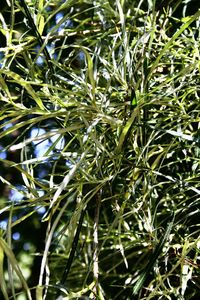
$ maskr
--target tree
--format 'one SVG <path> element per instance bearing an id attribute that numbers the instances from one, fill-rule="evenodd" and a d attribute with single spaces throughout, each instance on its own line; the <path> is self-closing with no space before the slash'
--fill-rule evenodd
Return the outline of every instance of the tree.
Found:
<path id="1" fill-rule="evenodd" d="M 133 1 L 44 1 L 5 1 L 1 13 L 1 54 L 0 87 L 2 109 L 0 117 L 1 123 L 0 143 L 1 151 L 1 165 L 0 174 L 2 195 L 0 199 L 1 227 L 0 249 L 1 253 L 1 297 L 6 299 L 82 299 L 158 299 L 194 299 L 199 297 L 199 192 L 199 88 L 198 84 L 199 62 L 198 44 L 199 40 L 199 11 L 191 11 L 194 7 L 193 3 L 182 4 L 178 1 Z"/>

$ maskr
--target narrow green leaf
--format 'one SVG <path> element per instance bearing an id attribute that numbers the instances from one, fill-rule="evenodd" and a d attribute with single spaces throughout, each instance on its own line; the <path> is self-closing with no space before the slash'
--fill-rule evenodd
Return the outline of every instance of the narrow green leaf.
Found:
<path id="1" fill-rule="evenodd" d="M 26 89 L 29 94 L 33 99 L 41 110 L 45 110 L 45 108 L 43 104 L 41 99 L 38 96 L 35 91 L 29 83 L 18 75 L 18 74 L 10 70 L 2 69 L 0 71 L 1 74 L 4 74 L 8 76 L 9 77 L 13 78 L 15 81 L 16 82 Z"/>
<path id="2" fill-rule="evenodd" d="M 142 272 L 133 288 L 133 292 L 132 295 L 135 296 L 137 295 L 145 282 L 145 281 L 150 273 L 156 262 L 156 261 L 161 253 L 162 253 L 163 248 L 168 238 L 174 223 L 174 221 L 175 215 L 173 215 L 172 221 L 169 223 L 166 231 L 164 236 L 160 240 L 159 244 L 156 246 L 155 250 L 152 254 L 149 259 L 149 262 L 144 271 Z"/>
<path id="3" fill-rule="evenodd" d="M 126 123 L 119 138 L 119 142 L 117 146 L 116 151 L 117 154 L 121 153 L 124 143 L 124 142 L 128 135 L 130 129 L 137 116 L 139 112 L 139 107 L 135 107 L 137 108 L 132 112 L 131 116 Z"/>
<path id="4" fill-rule="evenodd" d="M 12 267 L 18 276 L 27 294 L 27 299 L 32 300 L 31 294 L 28 286 L 20 268 L 12 250 L 10 248 L 6 242 L 3 238 L 0 238 L 0 247 L 1 251 L 3 251 L 6 255 L 8 259 L 12 266 Z M 2 259 L 3 257 L 1 253 Z"/>
<path id="5" fill-rule="evenodd" d="M 151 67 L 150 72 L 149 71 L 148 75 L 146 79 L 146 82 L 148 82 L 153 72 L 156 68 L 157 67 L 159 62 L 162 57 L 171 46 L 174 42 L 181 34 L 184 30 L 188 28 L 192 22 L 194 22 L 199 16 L 200 18 L 200 10 L 199 10 L 191 17 L 190 17 L 188 21 L 181 26 L 181 27 L 172 37 L 166 44 L 160 52 L 155 61 Z"/>
<path id="6" fill-rule="evenodd" d="M 3 269 L 4 261 L 4 251 L 3 246 L 2 248 L 0 244 L 0 282 L 1 290 L 5 299 L 5 300 L 9 300 L 9 297 L 8 297 L 6 285 L 4 277 L 4 267 Z"/>

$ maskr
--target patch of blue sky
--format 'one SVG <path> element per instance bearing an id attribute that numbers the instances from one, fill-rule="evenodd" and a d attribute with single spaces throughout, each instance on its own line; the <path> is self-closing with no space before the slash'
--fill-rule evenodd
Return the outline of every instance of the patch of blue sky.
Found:
<path id="1" fill-rule="evenodd" d="M 63 150 L 63 149 L 65 145 L 65 141 L 64 137 L 59 134 L 55 134 L 47 139 L 41 140 L 43 139 L 39 140 L 37 139 L 32 141 L 33 145 L 35 146 L 34 149 L 34 153 L 37 158 L 44 156 L 49 149 L 53 143 L 55 143 L 54 148 L 55 149 L 59 151 Z M 46 132 L 47 131 L 42 128 L 33 128 L 31 131 L 31 138 L 37 138 L 37 137 L 45 134 Z M 53 155 L 53 151 L 51 151 L 47 154 L 49 155 Z"/>
<path id="2" fill-rule="evenodd" d="M 57 150 L 61 150 L 59 151 L 63 150 L 63 149 L 65 145 L 65 141 L 64 136 L 63 138 L 60 134 L 56 134 L 50 138 L 51 142 L 54 143 L 55 143 L 55 149 Z"/>
<path id="3" fill-rule="evenodd" d="M 37 205 L 36 210 L 38 214 L 43 216 L 46 212 L 46 208 L 43 206 L 38 206 Z M 43 190 L 39 190 L 38 193 L 40 197 L 44 196 L 45 192 Z"/>
<path id="4" fill-rule="evenodd" d="M 45 60 L 45 59 L 42 52 L 41 53 L 37 58 L 36 61 L 37 66 L 38 64 L 39 66 L 44 64 Z M 52 44 L 48 44 L 47 46 L 46 44 L 46 48 L 51 58 L 53 58 L 54 54 L 54 46 L 53 48 Z M 37 55 L 40 50 L 40 46 L 38 46 L 34 49 Z"/>
<path id="5" fill-rule="evenodd" d="M 34 153 L 36 157 L 39 157 L 37 158 L 45 156 L 51 145 L 51 144 L 48 140 L 44 140 L 44 141 L 38 143 L 35 147 Z M 52 154 L 52 151 L 49 152 L 51 153 L 47 153 L 50 155 Z"/>
<path id="6" fill-rule="evenodd" d="M 83 51 L 79 51 L 78 56 L 78 58 L 82 61 L 86 60 L 85 59 L 85 53 Z"/>
<path id="7" fill-rule="evenodd" d="M 24 243 L 23 245 L 23 249 L 26 251 L 30 250 L 31 246 L 31 244 L 29 243 Z"/>
<path id="8" fill-rule="evenodd" d="M 19 202 L 24 198 L 24 194 L 21 192 L 19 191 L 23 189 L 25 189 L 21 186 L 17 185 L 16 187 L 16 191 L 15 189 L 11 189 L 9 193 L 9 197 L 10 201 L 15 202 Z"/>
<path id="9" fill-rule="evenodd" d="M 29 242 L 25 242 L 27 243 L 23 243 L 23 249 L 26 251 L 31 251 L 32 253 L 35 252 L 35 245 Z M 26 298 L 22 298 L 23 300 Z"/>
<path id="10" fill-rule="evenodd" d="M 39 207 L 36 208 L 36 209 L 39 215 L 43 215 L 46 211 L 45 207 L 41 206 Z"/>
<path id="11" fill-rule="evenodd" d="M 45 192 L 42 190 L 38 190 L 38 194 L 40 198 L 41 197 L 44 196 Z"/>
<path id="12" fill-rule="evenodd" d="M 0 222 L 0 229 L 7 230 L 8 224 L 8 219 L 7 218 L 1 221 Z M 13 216 L 12 218 L 12 222 L 15 222 L 17 220 L 17 216 Z"/>
<path id="13" fill-rule="evenodd" d="M 71 20 L 67 20 L 61 24 L 58 29 L 58 34 L 60 35 L 64 34 L 64 30 L 67 28 L 73 28 L 73 26 L 74 26 L 72 21 Z"/>
<path id="14" fill-rule="evenodd" d="M 39 66 L 44 64 L 44 58 L 42 56 L 38 56 L 36 62 L 37 66 L 38 64 Z"/>
<path id="15" fill-rule="evenodd" d="M 14 126 L 13 125 L 13 124 L 9 122 L 8 123 L 4 125 L 3 129 L 4 131 Z"/>
<path id="16" fill-rule="evenodd" d="M 2 159 L 6 159 L 7 158 L 7 154 L 3 147 L 0 145 L 0 158 Z"/>
<path id="17" fill-rule="evenodd" d="M 21 235 L 20 234 L 19 232 L 16 232 L 12 234 L 12 236 L 13 240 L 17 241 L 20 240 Z"/>
<path id="18" fill-rule="evenodd" d="M 35 156 L 39 158 L 40 157 L 44 156 L 47 151 L 51 145 L 48 139 L 41 140 L 35 139 L 37 140 L 33 140 L 32 142 L 35 147 L 34 152 Z M 31 138 L 33 138 L 33 139 L 41 135 L 44 135 L 46 132 L 47 131 L 42 128 L 33 128 L 31 131 Z M 51 153 L 48 154 L 52 154 L 52 151 Z"/>
<path id="19" fill-rule="evenodd" d="M 47 131 L 42 128 L 38 128 L 34 127 L 35 128 L 32 128 L 30 135 L 30 136 L 32 139 L 37 138 L 37 137 L 46 133 L 46 132 Z M 34 145 L 38 144 L 38 140 L 33 141 L 35 140 L 32 141 L 32 142 Z"/>
<path id="20" fill-rule="evenodd" d="M 70 160 L 66 160 L 65 165 L 70 169 L 72 169 L 74 166 L 74 162 Z"/>
<path id="21" fill-rule="evenodd" d="M 39 169 L 39 174 L 38 175 L 39 179 L 43 179 L 47 176 L 49 172 L 49 168 L 46 168 L 44 167 Z"/>
<path id="22" fill-rule="evenodd" d="M 62 12 L 58 12 L 55 17 L 55 21 L 57 25 L 58 24 L 64 16 L 64 13 Z"/>
<path id="23" fill-rule="evenodd" d="M 60 21 L 61 23 L 57 31 L 59 35 L 62 35 L 64 33 L 64 29 L 67 28 L 72 28 L 74 26 L 73 21 L 68 19 L 68 20 L 61 22 L 62 18 L 63 20 L 64 14 L 63 12 L 60 12 L 56 14 L 55 19 L 55 23 L 58 24 L 59 24 Z"/>
<path id="24" fill-rule="evenodd" d="M 6 220 L 2 220 L 4 221 L 0 221 L 0 229 L 6 230 L 7 228 L 8 221 Z"/>
<path id="25" fill-rule="evenodd" d="M 52 58 L 54 54 L 54 46 L 53 48 L 52 44 L 48 44 L 46 47 L 48 52 L 49 52 L 50 57 Z"/>
<path id="26" fill-rule="evenodd" d="M 0 51 L 0 59 L 4 58 L 5 55 L 3 51 Z"/>
<path id="27" fill-rule="evenodd" d="M 42 53 L 43 52 L 39 53 L 39 56 L 37 56 L 36 63 L 38 65 L 42 65 L 44 62 L 44 58 L 42 54 Z M 40 47 L 41 46 L 37 45 L 34 50 L 35 50 L 35 54 L 38 55 L 38 52 L 40 51 Z"/>
<path id="28" fill-rule="evenodd" d="M 54 57 L 55 55 L 55 48 L 53 43 L 51 43 L 47 45 L 46 44 L 46 48 L 51 58 L 56 58 Z M 36 60 L 36 64 L 40 66 L 44 64 L 45 60 L 45 58 L 42 52 L 41 53 L 37 58 Z M 40 48 L 38 45 L 35 49 L 35 51 L 37 54 L 40 50 Z"/>
<path id="29" fill-rule="evenodd" d="M 0 51 L 0 60 L 4 58 L 5 55 L 3 51 Z M 3 63 L 0 62 L 0 68 L 4 67 L 3 66 Z"/>

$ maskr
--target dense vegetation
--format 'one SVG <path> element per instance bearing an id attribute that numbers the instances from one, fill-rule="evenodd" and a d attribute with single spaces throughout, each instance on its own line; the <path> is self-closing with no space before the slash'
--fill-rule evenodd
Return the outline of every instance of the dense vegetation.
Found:
<path id="1" fill-rule="evenodd" d="M 200 299 L 200 222 L 200 101 L 199 65 L 200 25 L 200 14 L 198 1 L 149 1 L 57 0 L 3 0 L 0 9 L 0 105 L 0 224 L 1 228 L 0 245 L 0 280 L 1 290 L 0 299 L 30 300 L 55 299 L 146 299 Z"/>

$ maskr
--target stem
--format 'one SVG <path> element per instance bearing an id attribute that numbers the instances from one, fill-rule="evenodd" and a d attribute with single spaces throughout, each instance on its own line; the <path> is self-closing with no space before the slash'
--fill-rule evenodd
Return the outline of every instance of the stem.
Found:
<path id="1" fill-rule="evenodd" d="M 93 230 L 94 228 L 93 237 L 94 242 L 93 245 L 94 249 L 93 256 L 93 275 L 95 284 L 94 287 L 93 291 L 95 295 L 97 295 L 98 289 L 98 283 L 99 269 L 98 252 L 99 247 L 98 238 L 98 233 L 99 217 L 101 202 L 100 192 L 98 192 L 96 196 L 96 205 L 94 221 L 94 225 Z"/>

